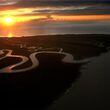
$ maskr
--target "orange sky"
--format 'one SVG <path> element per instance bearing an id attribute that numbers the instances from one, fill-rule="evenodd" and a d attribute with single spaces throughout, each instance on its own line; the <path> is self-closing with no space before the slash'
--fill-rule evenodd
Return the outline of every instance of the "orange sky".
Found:
<path id="1" fill-rule="evenodd" d="M 83 6 L 82 8 L 80 7 L 67 7 L 59 8 L 53 7 L 49 8 L 51 7 L 43 8 L 24 8 L 12 9 L 4 10 L 0 10 L 0 23 L 3 23 L 5 18 L 11 17 L 15 23 L 18 22 L 25 22 L 33 20 L 42 20 L 42 19 L 46 21 L 46 20 L 57 21 L 74 21 L 72 22 L 76 21 L 74 22 L 79 21 L 90 21 L 105 20 L 110 20 L 110 14 L 90 14 L 90 15 L 88 14 L 86 15 L 82 13 L 81 15 L 79 14 L 80 15 L 69 14 L 67 15 L 63 14 L 47 13 L 47 14 L 42 12 L 42 11 L 51 10 L 52 13 L 52 10 L 57 10 L 55 11 L 61 10 L 59 11 L 67 9 L 66 10 L 74 9 L 72 10 L 80 10 L 78 9 L 82 10 L 86 8 L 86 7 Z"/>
<path id="2" fill-rule="evenodd" d="M 11 32 L 13 31 L 17 33 L 18 33 L 21 32 L 24 28 L 24 30 L 22 33 L 27 31 L 28 33 L 30 30 L 30 28 L 34 27 L 35 29 L 39 29 L 39 28 L 35 28 L 39 26 L 41 29 L 42 25 L 41 27 L 40 25 L 50 24 L 49 25 L 53 23 L 54 24 L 65 22 L 69 24 L 73 24 L 73 26 L 77 24 L 78 25 L 81 23 L 79 22 L 83 22 L 84 26 L 85 26 L 90 23 L 93 24 L 92 22 L 93 22 L 94 20 L 97 26 L 98 21 L 101 21 L 100 24 L 107 25 L 105 26 L 108 30 L 108 24 L 110 24 L 106 22 L 110 22 L 110 11 L 109 13 L 110 7 L 107 5 L 103 4 L 95 4 L 87 5 L 89 4 L 81 5 L 83 4 L 76 5 L 72 5 L 70 1 L 69 5 L 65 4 L 57 4 L 53 2 L 49 5 L 48 4 L 46 5 L 41 6 L 39 5 L 44 3 L 45 2 L 40 2 L 40 3 L 38 6 L 37 0 L 34 1 L 36 2 L 33 2 L 30 0 L 26 3 L 28 4 L 24 4 L 24 2 L 19 2 L 19 0 L 11 0 L 14 2 L 10 2 L 10 0 L 8 2 L 4 1 L 0 2 L 0 33 L 4 35 L 7 32 L 9 32 L 9 36 L 12 36 Z M 19 25 L 20 26 L 21 30 L 18 32 Z M 90 29 L 93 30 L 93 28 Z M 60 26 L 59 24 L 58 26 Z M 104 29 L 106 29 L 105 27 Z M 83 32 L 82 30 L 81 32 Z M 80 26 L 79 27 L 80 29 Z"/>
<path id="3" fill-rule="evenodd" d="M 48 19 L 48 16 L 44 15 L 35 15 L 37 16 L 33 15 L 35 16 L 7 16 L 0 18 L 0 23 L 2 23 L 3 24 L 5 19 L 8 18 L 12 18 L 12 19 L 14 23 L 23 22 L 27 22 L 33 20 L 37 20 L 35 21 L 39 20 L 43 20 L 42 19 L 46 21 L 46 20 L 55 21 L 70 21 L 74 22 L 83 21 L 81 22 L 85 21 L 83 22 L 88 21 L 103 21 L 101 20 L 105 21 L 110 20 L 110 15 L 67 15 L 69 16 L 63 15 L 51 15 Z"/>
<path id="4" fill-rule="evenodd" d="M 92 21 L 105 20 L 110 20 L 110 15 L 72 15 L 68 16 L 60 15 L 61 16 L 57 15 L 53 15 L 52 18 L 56 21 Z"/>

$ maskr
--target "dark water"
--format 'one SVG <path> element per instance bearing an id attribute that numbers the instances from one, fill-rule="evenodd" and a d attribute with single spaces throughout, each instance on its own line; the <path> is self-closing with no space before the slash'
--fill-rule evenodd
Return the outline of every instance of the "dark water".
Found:
<path id="1" fill-rule="evenodd" d="M 67 93 L 66 93 L 49 108 L 48 110 L 68 110 L 66 109 L 73 110 L 80 110 L 82 109 L 89 110 L 87 109 L 92 110 L 108 109 L 110 108 L 109 104 L 110 94 L 110 76 L 109 72 L 110 74 L 109 64 L 110 66 L 110 52 L 103 54 L 99 57 L 96 58 L 88 64 L 87 64 L 85 69 L 83 68 L 82 67 L 81 74 L 82 72 L 81 76 L 75 84 L 69 89 Z"/>

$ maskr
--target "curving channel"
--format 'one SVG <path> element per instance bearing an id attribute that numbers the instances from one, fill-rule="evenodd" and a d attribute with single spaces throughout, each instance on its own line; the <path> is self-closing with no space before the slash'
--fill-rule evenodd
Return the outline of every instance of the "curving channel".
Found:
<path id="1" fill-rule="evenodd" d="M 8 52 L 5 56 L 0 58 L 0 60 L 1 60 L 7 57 L 20 58 L 22 59 L 21 62 L 11 65 L 8 66 L 4 68 L 0 69 L 0 73 L 14 73 L 25 72 L 34 68 L 38 67 L 39 65 L 39 61 L 36 56 L 37 54 L 44 53 L 56 54 L 65 55 L 65 56 L 62 60 L 62 62 L 69 63 L 74 63 L 74 58 L 71 54 L 63 52 L 62 53 L 62 49 L 61 48 L 59 52 L 49 51 L 33 52 L 35 53 L 30 54 L 29 58 L 25 56 L 17 55 L 12 55 L 13 50 L 10 50 L 6 49 L 4 50 L 0 50 L 0 54 L 4 54 L 6 50 Z M 32 63 L 33 64 L 29 67 L 21 69 L 17 69 L 15 70 L 16 69 L 12 69 L 23 64 L 27 62 L 27 60 L 28 62 L 30 57 Z"/>
<path id="2" fill-rule="evenodd" d="M 62 62 L 67 63 L 86 63 L 92 59 L 94 58 L 92 58 L 81 60 L 74 60 L 74 59 L 73 55 L 65 52 L 64 53 L 62 48 L 60 48 L 58 52 L 54 51 L 50 51 L 46 50 L 47 51 L 41 51 L 33 52 L 33 53 L 29 55 L 29 58 L 25 56 L 19 55 L 15 55 L 11 54 L 13 53 L 13 50 L 6 49 L 0 50 L 0 55 L 2 55 L 6 53 L 4 52 L 8 52 L 5 56 L 1 57 L 0 60 L 1 60 L 7 57 L 20 58 L 21 58 L 21 61 L 12 65 L 10 65 L 1 69 L 0 68 L 0 73 L 14 73 L 25 72 L 32 69 L 37 68 L 39 65 L 39 61 L 37 57 L 35 56 L 38 54 L 42 54 L 40 53 L 46 54 L 44 53 L 51 54 L 55 54 L 64 55 L 65 57 L 61 59 Z M 31 60 L 32 64 L 31 66 L 26 68 L 20 69 L 14 69 L 14 68 L 24 64 L 25 63 L 29 61 L 29 59 Z"/>

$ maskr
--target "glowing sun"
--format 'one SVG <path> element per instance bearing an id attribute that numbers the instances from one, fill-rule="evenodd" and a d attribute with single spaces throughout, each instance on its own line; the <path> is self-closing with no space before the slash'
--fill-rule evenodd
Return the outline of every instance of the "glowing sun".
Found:
<path id="1" fill-rule="evenodd" d="M 10 25 L 14 24 L 14 19 L 10 17 L 6 17 L 5 19 L 4 17 L 4 22 L 6 25 Z"/>

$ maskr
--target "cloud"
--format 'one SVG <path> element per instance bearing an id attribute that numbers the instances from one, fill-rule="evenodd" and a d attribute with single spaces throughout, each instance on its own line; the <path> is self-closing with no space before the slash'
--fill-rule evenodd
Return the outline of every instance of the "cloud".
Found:
<path id="1" fill-rule="evenodd" d="M 49 13 L 54 14 L 62 12 L 79 10 L 83 10 L 89 7 L 87 6 L 63 6 L 59 7 L 37 7 L 23 8 L 12 9 L 6 10 L 1 10 L 0 12 L 0 16 L 10 15 L 14 16 L 21 15 L 25 15 L 40 14 L 48 14 Z"/>
<path id="2" fill-rule="evenodd" d="M 15 16 L 27 16 L 31 15 L 29 16 L 34 15 L 55 15 L 53 14 L 62 15 L 102 15 L 100 14 L 104 15 L 108 14 L 109 16 L 110 12 L 110 6 L 105 4 L 93 4 L 91 5 L 81 5 L 65 6 L 58 6 L 54 7 L 52 6 L 36 7 L 38 6 L 34 7 L 29 7 L 15 8 L 13 9 L 11 8 L 7 10 L 1 10 L 0 12 L 0 16 L 4 16 L 8 15 Z"/>
<path id="3" fill-rule="evenodd" d="M 19 0 L 1 0 L 0 2 L 0 6 L 6 6 L 13 5 L 19 2 Z"/>
<path id="4" fill-rule="evenodd" d="M 40 7 L 45 7 L 43 6 L 47 7 L 48 6 L 54 7 L 58 6 L 56 7 L 61 6 L 73 6 L 82 5 L 87 4 L 85 5 L 90 4 L 99 4 L 103 3 L 106 4 L 110 2 L 110 0 L 1 0 L 0 3 L 1 6 L 4 5 L 8 6 L 11 5 L 14 7 L 26 8 L 26 7 L 30 8 L 28 7 L 37 7 L 35 6 Z"/>
<path id="5" fill-rule="evenodd" d="M 65 16 L 83 15 L 110 15 L 110 5 L 105 2 L 98 2 L 97 4 L 96 0 L 93 0 L 92 2 L 88 0 L 70 0 L 72 1 L 64 0 L 39 0 L 41 1 L 37 0 L 4 0 L 0 1 L 0 17 L 9 16 L 19 16 L 26 17 L 26 16 L 33 19 L 34 18 L 36 18 L 36 16 L 45 16 L 43 17 L 44 19 L 46 15 L 48 17 L 46 18 L 47 20 L 49 16 L 50 18 L 54 15 Z"/>

